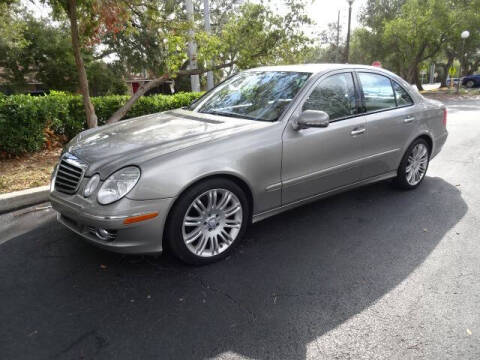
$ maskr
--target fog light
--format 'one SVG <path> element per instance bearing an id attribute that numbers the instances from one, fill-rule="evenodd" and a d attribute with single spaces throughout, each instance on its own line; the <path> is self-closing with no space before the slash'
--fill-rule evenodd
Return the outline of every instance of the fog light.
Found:
<path id="1" fill-rule="evenodd" d="M 97 231 L 97 236 L 103 239 L 104 240 L 108 239 L 108 238 L 110 234 L 108 230 L 101 228 L 100 227 Z"/>
<path id="2" fill-rule="evenodd" d="M 114 241 L 117 236 L 117 231 L 115 230 L 110 230 L 102 228 L 89 227 L 89 230 L 91 234 L 95 236 L 99 239 L 103 241 Z"/>

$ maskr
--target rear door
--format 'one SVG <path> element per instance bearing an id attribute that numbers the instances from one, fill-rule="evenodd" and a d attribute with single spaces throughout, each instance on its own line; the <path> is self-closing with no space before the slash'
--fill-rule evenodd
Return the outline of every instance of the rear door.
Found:
<path id="1" fill-rule="evenodd" d="M 391 171 L 396 170 L 403 155 L 403 151 L 417 125 L 415 113 L 416 109 L 414 102 L 405 89 L 397 82 L 382 74 L 366 71 L 358 71 L 356 74 L 360 88 L 363 117 L 366 122 L 367 133 L 365 145 L 368 158 L 364 163 L 361 176 L 364 179 L 384 174 Z"/>

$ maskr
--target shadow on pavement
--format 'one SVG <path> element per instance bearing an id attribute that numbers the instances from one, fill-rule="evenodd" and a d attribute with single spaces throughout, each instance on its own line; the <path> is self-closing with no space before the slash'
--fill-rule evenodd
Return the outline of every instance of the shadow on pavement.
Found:
<path id="1" fill-rule="evenodd" d="M 466 214 L 467 206 L 457 188 L 439 178 L 428 177 L 418 190 L 407 192 L 394 190 L 384 182 L 323 200 L 253 225 L 236 253 L 225 261 L 202 268 L 186 267 L 167 255 L 159 258 L 122 256 L 102 251 L 93 247 L 52 221 L 31 232 L 9 241 L 0 247 L 0 319 L 0 350 L 3 359 L 137 358 L 173 359 L 208 358 L 229 352 L 255 358 L 305 359 L 308 344 L 372 304 L 409 276 L 428 256 L 445 235 Z"/>

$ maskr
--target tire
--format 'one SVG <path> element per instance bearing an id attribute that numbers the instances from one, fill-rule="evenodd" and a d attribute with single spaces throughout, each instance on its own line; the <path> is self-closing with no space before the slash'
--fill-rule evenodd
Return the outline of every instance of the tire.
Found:
<path id="1" fill-rule="evenodd" d="M 213 263 L 228 256 L 238 244 L 243 236 L 250 218 L 248 199 L 244 191 L 235 182 L 222 178 L 213 178 L 194 185 L 181 195 L 170 212 L 166 230 L 166 235 L 168 247 L 176 257 L 187 264 L 198 265 Z"/>
<path id="2" fill-rule="evenodd" d="M 475 82 L 472 80 L 470 80 L 466 82 L 466 87 L 469 88 L 473 88 L 475 86 Z"/>
<path id="3" fill-rule="evenodd" d="M 394 180 L 394 184 L 399 188 L 407 190 L 411 190 L 417 188 L 422 182 L 428 169 L 431 151 L 429 144 L 423 138 L 418 138 L 409 146 L 402 159 L 397 172 L 397 176 Z"/>

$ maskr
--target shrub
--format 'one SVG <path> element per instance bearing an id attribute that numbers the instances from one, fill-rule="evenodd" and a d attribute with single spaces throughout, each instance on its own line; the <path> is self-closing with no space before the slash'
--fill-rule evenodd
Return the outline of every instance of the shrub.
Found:
<path id="1" fill-rule="evenodd" d="M 56 135 L 65 135 L 68 140 L 86 128 L 86 122 L 82 99 L 80 95 L 52 91 L 49 95 L 41 97 L 33 97 L 26 95 L 0 96 L 0 152 L 5 152 L 9 154 L 18 154 L 36 151 L 42 148 L 45 142 L 44 129 L 49 127 Z M 180 93 L 173 95 L 157 95 L 141 97 L 127 114 L 125 118 L 129 118 L 168 110 L 186 106 L 199 97 L 202 93 Z M 97 97 L 92 98 L 98 118 L 98 124 L 103 125 L 114 112 L 128 101 L 128 96 L 116 95 Z"/>
<path id="2" fill-rule="evenodd" d="M 35 98 L 29 96 L 16 95 L 12 96 L 2 96 L 0 99 L 0 151 L 14 154 L 37 151 L 42 148 L 45 140 L 43 131 L 45 127 L 45 114 L 38 102 Z"/>

